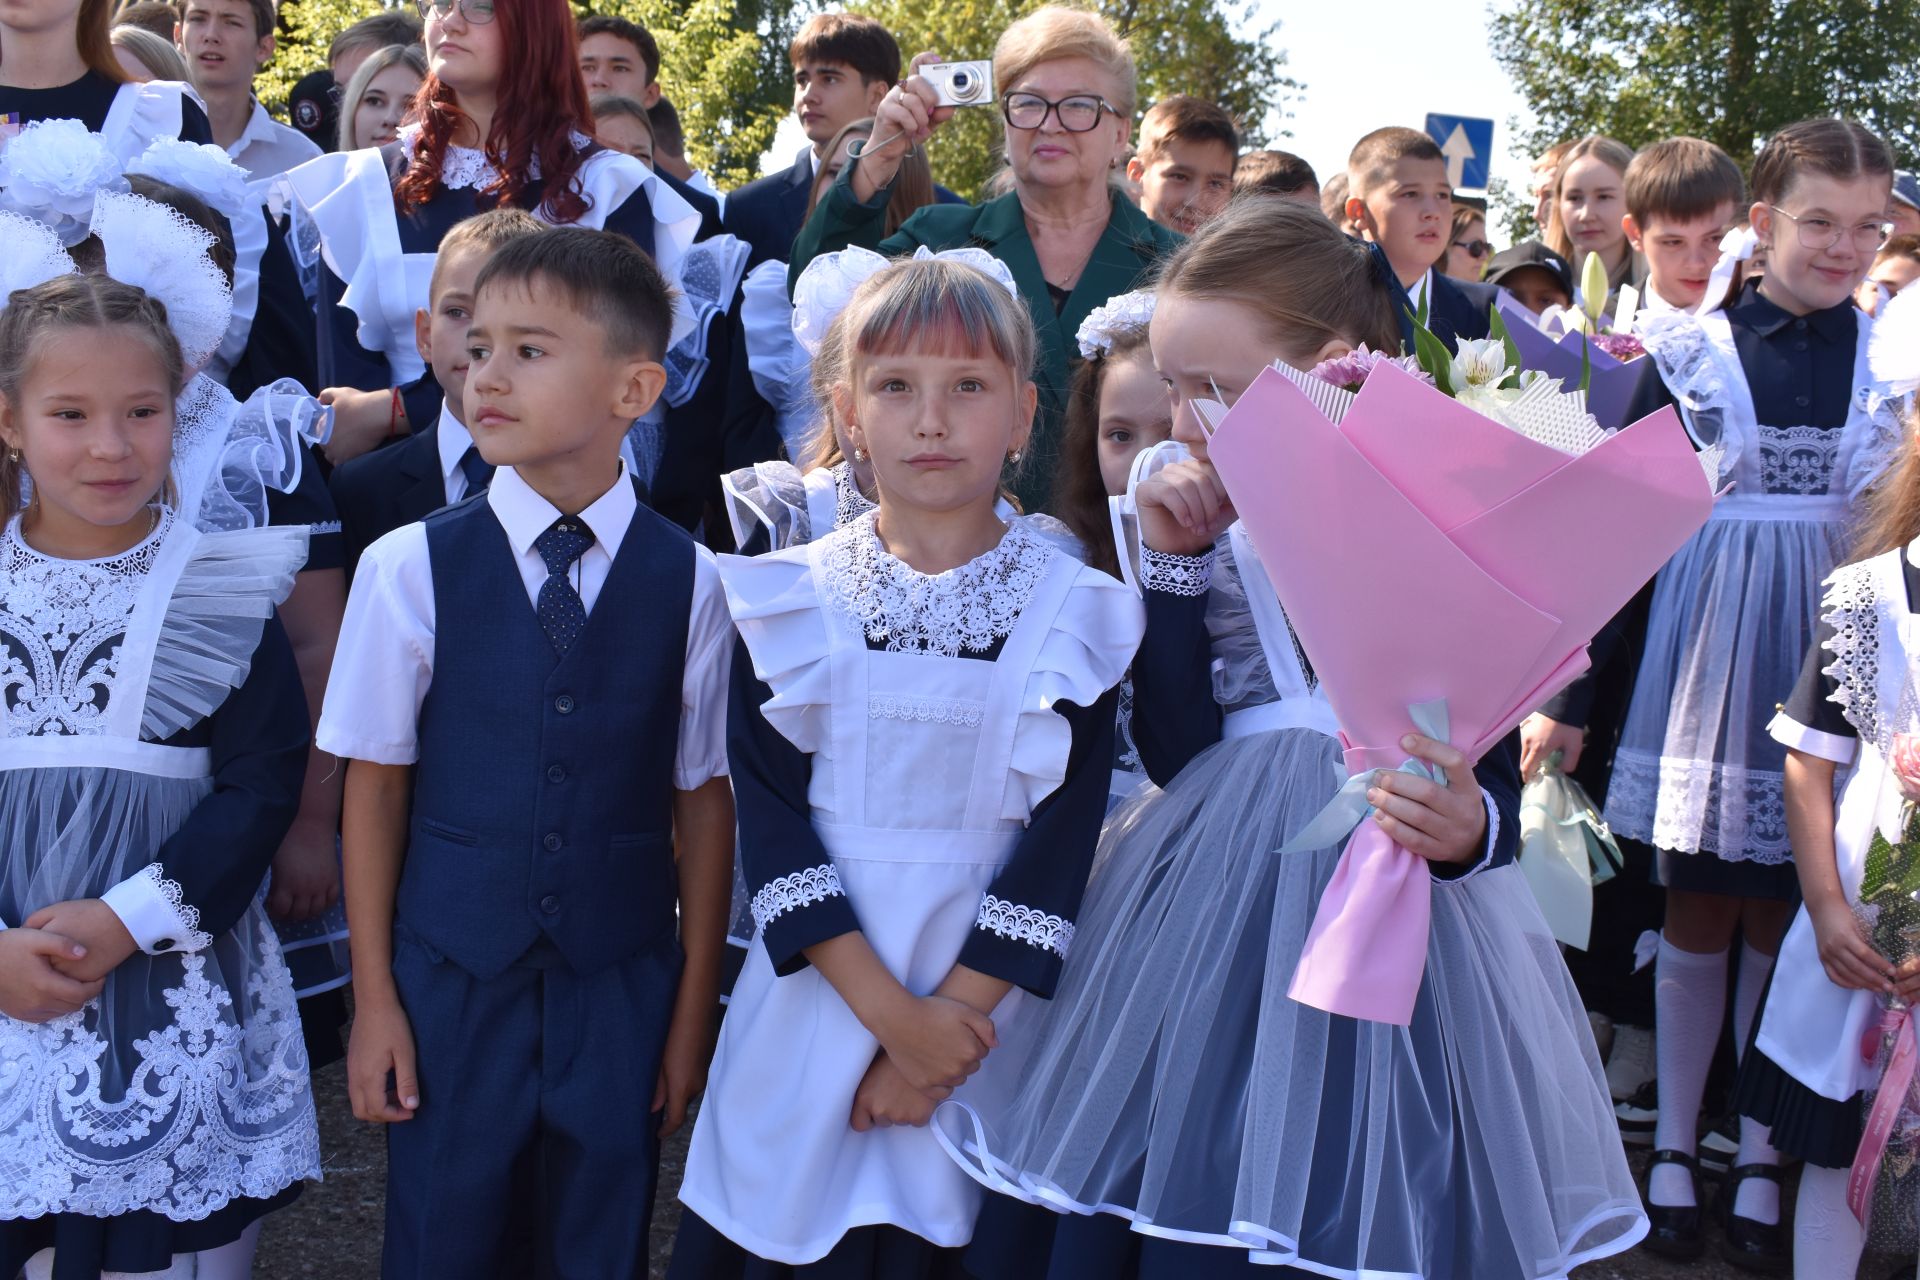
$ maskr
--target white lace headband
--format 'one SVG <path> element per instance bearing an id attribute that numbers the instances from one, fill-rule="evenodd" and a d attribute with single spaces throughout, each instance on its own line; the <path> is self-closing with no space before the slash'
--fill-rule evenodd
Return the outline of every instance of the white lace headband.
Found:
<path id="1" fill-rule="evenodd" d="M 814 258 L 795 283 L 791 324 L 796 339 L 810 356 L 817 356 L 832 322 L 845 309 L 858 287 L 868 279 L 898 262 L 863 248 L 855 247 Z M 1019 297 L 1018 288 L 1006 263 L 981 248 L 969 247 L 933 252 L 921 245 L 912 256 L 913 261 L 933 259 L 952 261 L 978 269 L 1002 285 L 1016 301 Z"/>
<path id="2" fill-rule="evenodd" d="M 0 264 L 0 308 L 14 289 L 30 287 L 76 268 L 64 249 L 93 234 L 102 242 L 108 276 L 140 288 L 163 303 L 189 369 L 202 367 L 219 348 L 232 314 L 232 288 L 208 256 L 214 237 L 171 208 L 128 193 L 124 174 L 104 140 L 74 120 L 34 122 L 0 151 L 0 210 L 40 225 L 42 232 L 8 235 L 5 262 Z M 226 175 L 207 157 L 154 146 L 140 160 L 152 160 L 161 173 L 144 167 L 139 171 L 190 189 L 211 203 L 229 200 Z M 175 143 L 189 153 L 210 149 Z M 234 209 L 243 208 L 244 182 Z"/>
<path id="3" fill-rule="evenodd" d="M 1151 320 L 1156 306 L 1156 294 L 1149 289 L 1118 295 L 1089 313 L 1077 332 L 1076 339 L 1081 356 L 1088 360 L 1110 353 L 1119 337 L 1145 327 Z"/>

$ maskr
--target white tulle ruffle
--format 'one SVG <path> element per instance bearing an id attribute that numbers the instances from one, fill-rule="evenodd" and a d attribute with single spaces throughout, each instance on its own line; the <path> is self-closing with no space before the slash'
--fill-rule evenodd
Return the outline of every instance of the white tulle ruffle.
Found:
<path id="1" fill-rule="evenodd" d="M 725 508 L 736 546 L 745 546 L 757 530 L 764 530 L 769 538 L 768 550 L 782 550 L 811 541 L 809 498 L 805 476 L 791 463 L 779 460 L 759 463 L 724 475 L 721 480 Z"/>

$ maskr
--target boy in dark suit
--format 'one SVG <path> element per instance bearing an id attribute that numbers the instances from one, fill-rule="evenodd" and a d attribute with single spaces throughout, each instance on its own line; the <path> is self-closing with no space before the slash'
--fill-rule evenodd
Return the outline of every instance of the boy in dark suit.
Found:
<path id="1" fill-rule="evenodd" d="M 487 487 L 494 472 L 474 447 L 462 407 L 468 368 L 467 335 L 474 303 L 474 283 L 483 265 L 496 249 L 513 240 L 544 231 L 546 227 L 526 211 L 511 207 L 485 212 L 454 227 L 443 240 L 430 285 L 430 309 L 415 312 L 417 349 L 445 393 L 433 424 L 388 447 L 348 461 L 335 470 L 329 485 L 341 522 L 349 580 L 365 548 L 383 535 Z"/>
<path id="2" fill-rule="evenodd" d="M 1484 339 L 1490 334 L 1490 310 L 1498 295 L 1492 286 L 1456 281 L 1433 269 L 1447 249 L 1450 236 L 1453 193 L 1440 147 L 1422 131 L 1392 126 L 1371 132 L 1358 142 L 1349 157 L 1346 213 L 1367 240 L 1379 244 L 1401 285 L 1406 289 L 1416 309 L 1426 302 L 1429 329 L 1451 348 L 1459 339 Z"/>
<path id="3" fill-rule="evenodd" d="M 616 233 L 563 227 L 510 241 L 488 260 L 476 282 L 465 405 L 482 456 L 498 470 L 489 488 L 369 546 L 350 602 L 318 736 L 321 749 L 349 760 L 342 831 L 357 1006 L 347 1069 L 355 1114 L 390 1126 L 383 1275 L 390 1279 L 498 1275 L 592 1279 L 645 1276 L 659 1137 L 676 1130 L 706 1077 L 732 878 L 733 814 L 724 746 L 731 626 L 713 556 L 639 503 L 621 458 L 621 440 L 665 388 L 670 290 L 647 254 Z"/>
<path id="4" fill-rule="evenodd" d="M 609 94 L 633 99 L 651 112 L 663 99 L 659 80 L 661 61 L 657 42 L 645 27 L 618 16 L 589 14 L 578 21 L 579 64 L 591 98 Z M 702 218 L 697 238 L 703 240 L 722 233 L 720 203 L 711 192 L 656 164 L 654 169 L 662 181 L 695 208 Z"/>

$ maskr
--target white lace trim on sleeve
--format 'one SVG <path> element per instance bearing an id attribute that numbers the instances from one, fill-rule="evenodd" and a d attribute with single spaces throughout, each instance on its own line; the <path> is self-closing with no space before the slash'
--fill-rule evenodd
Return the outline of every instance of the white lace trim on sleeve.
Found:
<path id="1" fill-rule="evenodd" d="M 199 929 L 200 910 L 184 902 L 182 885 L 166 877 L 161 863 L 151 863 L 103 895 L 103 900 L 119 916 L 142 951 L 149 954 L 190 953 L 206 949 L 214 939 Z"/>
<path id="2" fill-rule="evenodd" d="M 777 877 L 760 888 L 752 899 L 751 910 L 758 928 L 763 929 L 783 915 L 837 896 L 846 896 L 836 869 L 832 864 L 822 864 Z"/>
<path id="3" fill-rule="evenodd" d="M 975 927 L 992 933 L 997 936 L 1053 952 L 1064 959 L 1075 932 L 1075 926 L 1072 921 L 1040 909 L 1009 902 L 990 893 L 983 895 Z"/>
<path id="4" fill-rule="evenodd" d="M 1164 553 L 1142 546 L 1140 553 L 1140 582 L 1143 591 L 1158 591 L 1168 594 L 1190 597 L 1204 596 L 1210 587 L 1215 553 L 1211 548 L 1200 556 L 1187 556 Z"/>

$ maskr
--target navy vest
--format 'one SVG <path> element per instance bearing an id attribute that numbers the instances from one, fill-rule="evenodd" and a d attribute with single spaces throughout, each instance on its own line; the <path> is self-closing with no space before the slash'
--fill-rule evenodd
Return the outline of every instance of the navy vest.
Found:
<path id="1" fill-rule="evenodd" d="M 673 774 L 682 708 L 682 680 L 693 584 L 694 550 L 688 535 L 642 505 L 637 510 L 585 627 L 564 658 L 558 658 L 534 614 L 505 531 L 481 494 L 425 520 L 437 618 L 431 684 L 421 707 L 409 846 L 396 900 L 396 919 L 479 979 L 498 976 L 544 936 L 576 973 L 590 973 L 656 945 L 676 929 L 676 886 L 672 848 Z"/>

